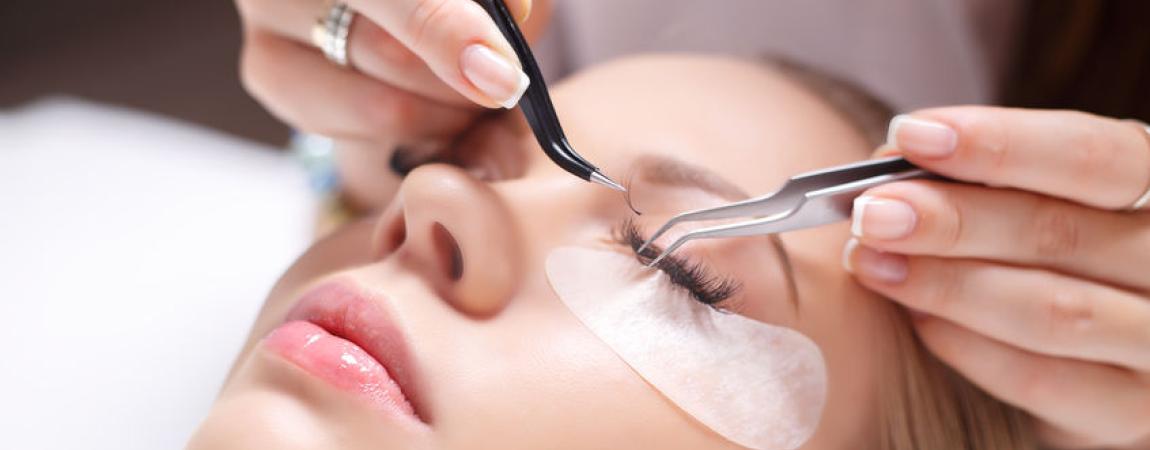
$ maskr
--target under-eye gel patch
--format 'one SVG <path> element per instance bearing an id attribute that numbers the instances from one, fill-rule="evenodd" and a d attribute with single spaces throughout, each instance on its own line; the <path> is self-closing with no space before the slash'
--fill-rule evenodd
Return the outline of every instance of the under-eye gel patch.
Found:
<path id="1" fill-rule="evenodd" d="M 757 450 L 790 450 L 799 447 L 812 435 L 820 419 L 826 392 L 825 362 L 818 347 L 807 337 L 791 329 L 762 323 L 739 315 L 722 313 L 695 301 L 671 285 L 663 273 L 644 268 L 632 257 L 607 250 L 564 246 L 549 253 L 545 269 L 551 285 L 562 302 L 637 373 L 672 402 L 706 426 L 735 443 Z"/>

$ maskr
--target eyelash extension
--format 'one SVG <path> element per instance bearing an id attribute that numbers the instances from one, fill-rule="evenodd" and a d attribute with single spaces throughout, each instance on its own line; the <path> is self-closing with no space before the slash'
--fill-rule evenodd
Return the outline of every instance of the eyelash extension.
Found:
<path id="1" fill-rule="evenodd" d="M 634 186 L 634 179 L 636 175 L 635 173 L 631 173 L 626 180 L 626 190 L 624 193 L 624 197 L 626 204 L 631 211 L 637 216 L 641 216 L 642 212 L 637 209 L 634 205 L 632 195 Z"/>
<path id="2" fill-rule="evenodd" d="M 661 261 L 655 266 L 667 275 L 673 284 L 687 291 L 693 299 L 705 305 L 720 310 L 720 304 L 734 296 L 741 288 L 741 283 L 731 278 L 714 276 L 701 264 L 683 258 L 673 253 Z M 661 253 L 661 249 L 653 245 L 648 247 L 640 254 L 638 250 L 646 240 L 633 220 L 628 219 L 614 231 L 614 238 L 620 245 L 629 246 L 635 254 L 637 260 L 645 265 Z"/>

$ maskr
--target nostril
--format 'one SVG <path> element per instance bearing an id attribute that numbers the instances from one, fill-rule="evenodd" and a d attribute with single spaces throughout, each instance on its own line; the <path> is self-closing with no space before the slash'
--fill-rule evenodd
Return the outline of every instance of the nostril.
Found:
<path id="1" fill-rule="evenodd" d="M 443 266 L 447 268 L 450 279 L 457 281 L 463 277 L 464 265 L 462 254 L 457 242 L 449 231 L 441 223 L 435 223 L 432 232 L 432 237 L 436 253 L 441 259 Z"/>
<path id="2" fill-rule="evenodd" d="M 388 242 L 391 248 L 398 248 L 406 239 L 406 228 L 401 220 L 398 226 L 396 226 L 388 236 Z"/>
<path id="3" fill-rule="evenodd" d="M 401 212 L 385 224 L 386 227 L 381 236 L 378 246 L 381 250 L 383 255 L 387 255 L 392 253 L 398 249 L 406 240 L 406 226 L 403 214 Z"/>

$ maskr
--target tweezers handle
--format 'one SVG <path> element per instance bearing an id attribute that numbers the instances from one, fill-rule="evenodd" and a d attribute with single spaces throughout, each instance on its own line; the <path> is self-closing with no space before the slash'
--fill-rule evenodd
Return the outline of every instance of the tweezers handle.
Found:
<path id="1" fill-rule="evenodd" d="M 530 84 L 520 101 L 519 105 L 539 144 L 550 159 L 565 170 L 586 180 L 598 169 L 576 153 L 570 145 L 561 126 L 542 74 L 528 43 L 503 0 L 478 0 L 478 2 L 493 19 L 496 25 L 515 51 L 525 73 L 530 78 Z"/>
<path id="2" fill-rule="evenodd" d="M 882 173 L 869 177 L 806 192 L 796 207 L 780 214 L 737 224 L 722 225 L 698 230 L 685 234 L 690 239 L 725 237 L 736 237 L 778 233 L 816 227 L 849 219 L 852 213 L 853 201 L 865 191 L 877 186 L 894 182 L 916 179 L 951 181 L 947 178 L 925 170 L 911 164 L 892 161 L 888 165 L 878 164 L 888 169 L 894 167 L 901 168 L 909 166 L 909 170 Z"/>
<path id="3" fill-rule="evenodd" d="M 687 221 L 712 220 L 746 216 L 766 217 L 789 210 L 803 201 L 804 196 L 808 193 L 829 187 L 883 175 L 917 169 L 917 167 L 901 156 L 875 160 L 868 160 L 802 173 L 791 178 L 777 191 L 761 196 L 735 202 L 726 205 L 683 213 L 671 219 L 655 235 L 661 234 L 674 224 Z"/>
<path id="4" fill-rule="evenodd" d="M 884 174 L 808 193 L 805 202 L 793 216 L 780 221 L 779 226 L 789 228 L 787 231 L 802 228 L 808 228 L 850 219 L 852 214 L 854 200 L 868 190 L 881 185 L 901 181 L 921 179 L 945 180 L 945 178 L 923 169 L 914 168 L 909 170 Z"/>
<path id="5" fill-rule="evenodd" d="M 773 234 L 815 227 L 849 219 L 852 213 L 853 201 L 868 189 L 891 182 L 915 179 L 935 179 L 945 181 L 949 179 L 920 168 L 900 157 L 866 161 L 805 173 L 792 178 L 780 190 L 766 196 L 711 209 L 699 210 L 681 214 L 668 221 L 643 244 L 643 249 L 676 224 L 685 221 L 728 218 L 744 212 L 755 214 L 759 217 L 745 222 L 720 225 L 698 229 L 685 233 L 669 245 L 651 262 L 654 264 L 689 241 L 697 239 L 724 238 Z"/>
<path id="6" fill-rule="evenodd" d="M 861 161 L 843 165 L 807 172 L 794 177 L 791 181 L 817 181 L 823 185 L 841 184 L 881 175 L 916 169 L 919 168 L 903 157 L 889 157 L 880 159 Z"/>

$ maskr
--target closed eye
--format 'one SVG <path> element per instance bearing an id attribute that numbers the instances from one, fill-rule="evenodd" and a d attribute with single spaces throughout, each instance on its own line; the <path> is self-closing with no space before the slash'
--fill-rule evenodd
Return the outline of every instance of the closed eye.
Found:
<path id="1" fill-rule="evenodd" d="M 678 254 L 672 254 L 660 261 L 655 267 L 665 273 L 675 286 L 688 292 L 694 300 L 716 309 L 731 310 L 730 305 L 723 304 L 736 295 L 742 287 L 740 282 L 729 277 L 716 276 L 701 263 L 695 262 Z M 646 265 L 663 250 L 655 246 L 648 246 L 641 254 L 638 250 L 646 240 L 636 223 L 628 218 L 613 232 L 614 240 L 620 244 L 631 248 L 639 262 Z"/>

